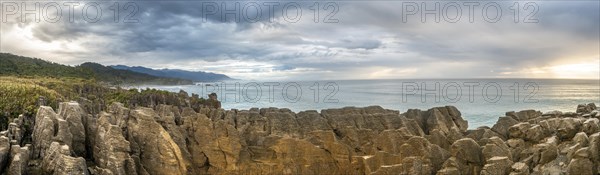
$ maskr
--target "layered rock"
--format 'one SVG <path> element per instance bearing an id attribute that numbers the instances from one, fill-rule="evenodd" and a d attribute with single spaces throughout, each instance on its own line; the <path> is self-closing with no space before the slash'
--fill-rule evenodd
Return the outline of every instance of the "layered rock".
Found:
<path id="1" fill-rule="evenodd" d="M 594 104 L 578 106 L 577 113 L 566 113 L 555 111 L 547 113 L 531 110 L 508 112 L 492 128 L 484 126 L 469 131 L 467 122 L 456 108 L 451 106 L 433 108 L 425 111 L 411 109 L 404 113 L 375 106 L 361 108 L 351 107 L 294 113 L 288 109 L 269 108 L 242 110 L 231 110 L 181 107 L 155 104 L 150 108 L 139 107 L 130 109 L 118 103 L 108 106 L 105 111 L 94 110 L 89 115 L 77 102 L 60 103 L 57 113 L 52 108 L 43 106 L 39 108 L 34 123 L 21 116 L 11 123 L 8 130 L 0 133 L 0 170 L 9 174 L 222 174 L 531 174 L 597 174 L 600 169 L 600 125 Z M 36 124 L 29 129 L 33 134 L 31 145 L 25 143 L 28 123 Z"/>
<path id="2" fill-rule="evenodd" d="M 87 168 L 85 159 L 81 157 L 76 157 L 70 156 L 72 151 L 68 145 L 62 145 L 57 142 L 52 142 L 49 147 L 45 151 L 45 156 L 42 158 L 41 167 L 43 174 L 71 174 L 84 175 L 89 174 Z"/>

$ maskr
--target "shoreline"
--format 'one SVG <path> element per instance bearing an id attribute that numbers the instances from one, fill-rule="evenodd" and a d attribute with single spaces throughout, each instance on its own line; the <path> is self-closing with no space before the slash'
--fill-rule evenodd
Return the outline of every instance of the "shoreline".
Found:
<path id="1" fill-rule="evenodd" d="M 0 133 L 0 155 L 11 155 L 7 162 L 0 162 L 5 171 L 18 172 L 113 174 L 136 174 L 144 172 L 152 174 L 365 174 L 510 174 L 550 173 L 594 174 L 600 171 L 600 113 L 594 104 L 578 105 L 576 113 L 560 112 L 543 113 L 533 110 L 508 112 L 492 126 L 468 129 L 468 123 L 457 108 L 452 106 L 437 107 L 426 110 L 412 109 L 402 113 L 377 106 L 359 108 L 353 107 L 306 111 L 295 113 L 288 109 L 270 108 L 254 108 L 246 110 L 231 110 L 200 108 L 197 112 L 193 108 L 164 105 L 157 105 L 152 108 L 141 107 L 127 108 L 116 102 L 97 114 L 90 114 L 85 111 L 94 111 L 93 106 L 80 104 L 76 102 L 62 102 L 56 110 L 42 106 L 34 118 L 21 116 L 11 123 L 8 130 Z M 28 130 L 32 136 L 29 144 L 26 138 Z M 50 162 L 63 162 L 56 166 L 51 166 Z"/>

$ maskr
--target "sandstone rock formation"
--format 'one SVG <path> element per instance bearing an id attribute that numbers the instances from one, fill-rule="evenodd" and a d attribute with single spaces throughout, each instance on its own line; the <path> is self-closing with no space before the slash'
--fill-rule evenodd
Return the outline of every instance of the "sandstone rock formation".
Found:
<path id="1" fill-rule="evenodd" d="M 294 113 L 288 109 L 267 108 L 243 110 L 201 109 L 156 104 L 150 108 L 138 107 L 130 109 L 116 103 L 106 107 L 105 111 L 91 111 L 75 102 L 60 103 L 58 111 L 46 106 L 40 107 L 36 116 L 31 121 L 23 116 L 10 123 L 7 131 L 0 132 L 0 172 L 11 174 L 97 174 L 107 175 L 128 174 L 428 174 L 598 174 L 600 170 L 600 116 L 594 104 L 579 105 L 574 113 L 555 111 L 544 113 L 532 110 L 509 112 L 490 128 L 485 126 L 470 130 L 460 111 L 452 106 L 438 107 L 424 111 L 412 109 L 404 113 L 375 106 L 361 108 L 351 107 Z M 31 141 L 25 138 L 28 132 L 32 133 Z"/>

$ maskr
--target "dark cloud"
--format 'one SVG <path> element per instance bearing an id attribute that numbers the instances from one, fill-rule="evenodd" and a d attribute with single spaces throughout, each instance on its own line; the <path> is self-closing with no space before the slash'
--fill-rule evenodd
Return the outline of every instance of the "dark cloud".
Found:
<path id="1" fill-rule="evenodd" d="M 341 1 L 330 4 L 340 8 L 335 14 L 332 8 L 324 9 L 321 1 L 318 22 L 314 20 L 313 2 L 299 1 L 262 1 L 258 2 L 238 1 L 213 2 L 207 1 L 134 1 L 132 5 L 138 8 L 134 16 L 139 22 L 126 23 L 122 20 L 130 11 L 123 9 L 124 2 L 119 1 L 122 13 L 116 23 L 109 7 L 115 2 L 103 1 L 98 3 L 104 9 L 102 19 L 96 22 L 87 22 L 77 15 L 73 23 L 64 19 L 56 23 L 20 23 L 14 21 L 2 24 L 3 33 L 13 30 L 12 26 L 23 29 L 30 28 L 31 39 L 49 43 L 77 43 L 83 50 L 59 50 L 45 52 L 56 57 L 71 57 L 65 63 L 76 64 L 82 61 L 92 61 L 116 64 L 142 65 L 159 68 L 169 65 L 191 62 L 221 63 L 226 62 L 236 68 L 234 62 L 251 62 L 270 66 L 243 70 L 250 73 L 271 72 L 295 72 L 303 70 L 322 71 L 334 75 L 350 74 L 363 70 L 376 70 L 380 68 L 403 69 L 417 68 L 418 73 L 431 76 L 459 76 L 468 77 L 474 74 L 489 76 L 497 75 L 497 67 L 510 67 L 512 71 L 533 66 L 550 66 L 555 61 L 578 55 L 597 56 L 600 26 L 599 2 L 579 1 L 574 3 L 553 1 L 535 2 L 539 10 L 534 17 L 540 21 L 536 23 L 522 23 L 527 11 L 522 11 L 516 24 L 509 8 L 514 2 L 497 2 L 503 9 L 502 19 L 495 23 L 486 22 L 480 15 L 481 11 L 476 11 L 475 22 L 469 22 L 464 5 L 461 20 L 455 24 L 442 20 L 436 24 L 429 15 L 427 22 L 423 23 L 420 15 L 412 15 L 403 23 L 402 2 Z M 291 21 L 281 15 L 295 15 L 282 13 L 286 4 L 299 5 L 303 12 L 300 21 Z M 25 55 L 45 56 L 34 50 L 25 50 L 15 45 L 7 48 Z M 220 13 L 224 8 L 237 7 L 238 13 L 226 15 Z M 324 23 L 323 18 L 332 13 L 336 23 Z M 271 17 L 265 3 L 276 4 Z M 453 67 L 462 70 L 452 73 L 443 72 Z M 461 64 L 475 66 L 470 69 L 462 69 Z M 518 1 L 522 9 L 525 2 Z M 425 1 L 428 6 L 435 2 Z M 441 1 L 442 6 L 449 2 Z M 69 13 L 63 8 L 63 14 Z"/>

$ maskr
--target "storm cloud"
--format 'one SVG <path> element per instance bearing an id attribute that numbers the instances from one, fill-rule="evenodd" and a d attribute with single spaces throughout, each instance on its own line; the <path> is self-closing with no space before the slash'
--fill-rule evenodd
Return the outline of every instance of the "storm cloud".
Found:
<path id="1" fill-rule="evenodd" d="M 14 12 L 13 6 L 23 11 L 23 6 L 34 7 L 35 2 L 27 1 L 6 2 L 2 1 L 2 22 L 0 34 L 0 51 L 41 58 L 60 63 L 75 65 L 90 61 L 111 65 L 119 64 L 157 68 L 171 68 L 208 71 L 227 74 L 235 78 L 248 79 L 366 79 L 389 78 L 480 78 L 484 77 L 549 78 L 599 78 L 599 69 L 584 70 L 576 77 L 560 76 L 560 65 L 599 64 L 600 18 L 599 1 L 544 1 L 540 2 L 508 1 L 462 2 L 432 1 L 337 1 L 333 2 L 317 1 L 259 1 L 255 2 L 235 1 L 132 1 L 83 1 L 73 8 L 75 13 L 68 17 L 69 9 L 61 2 L 56 4 L 62 7 L 60 12 L 47 9 L 49 2 L 39 2 L 40 21 L 36 23 L 34 16 Z M 60 20 L 50 22 L 47 18 L 62 14 Z M 97 14 L 96 8 L 102 9 L 102 15 Z"/>

